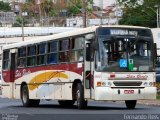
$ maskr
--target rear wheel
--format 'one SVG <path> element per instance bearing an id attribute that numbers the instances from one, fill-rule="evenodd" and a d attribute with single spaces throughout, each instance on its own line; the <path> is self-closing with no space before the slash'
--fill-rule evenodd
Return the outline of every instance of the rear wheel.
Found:
<path id="1" fill-rule="evenodd" d="M 62 106 L 70 106 L 74 105 L 75 101 L 76 100 L 59 100 L 58 103 Z"/>
<path id="2" fill-rule="evenodd" d="M 135 100 L 127 100 L 126 102 L 125 100 L 126 106 L 128 109 L 134 109 L 136 105 L 137 101 Z"/>
<path id="3" fill-rule="evenodd" d="M 77 86 L 76 97 L 77 101 L 77 105 L 78 109 L 83 109 L 87 107 L 87 101 L 85 101 L 84 96 L 83 88 L 81 83 L 78 83 Z"/>
<path id="4" fill-rule="evenodd" d="M 27 85 L 23 85 L 21 91 L 21 98 L 23 106 L 25 107 L 38 106 L 40 102 L 40 100 L 35 100 L 29 99 L 29 96 L 28 89 Z"/>

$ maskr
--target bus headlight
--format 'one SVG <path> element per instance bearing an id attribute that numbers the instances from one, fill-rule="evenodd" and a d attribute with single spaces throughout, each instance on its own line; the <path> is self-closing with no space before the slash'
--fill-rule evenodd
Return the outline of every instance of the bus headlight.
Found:
<path id="1" fill-rule="evenodd" d="M 149 86 L 156 87 L 156 82 L 151 82 L 150 81 Z"/>
<path id="2" fill-rule="evenodd" d="M 106 82 L 102 82 L 102 86 L 106 86 Z"/>
<path id="3" fill-rule="evenodd" d="M 146 82 L 145 81 L 143 85 L 146 86 L 149 84 Z"/>
<path id="4" fill-rule="evenodd" d="M 97 82 L 97 87 L 106 86 L 106 82 Z"/>
<path id="5" fill-rule="evenodd" d="M 102 82 L 97 82 L 97 87 L 100 87 L 102 84 Z"/>
<path id="6" fill-rule="evenodd" d="M 151 87 L 155 86 L 155 83 L 154 82 L 145 82 L 142 84 L 146 87 L 149 86 L 147 87 Z"/>
<path id="7" fill-rule="evenodd" d="M 151 82 L 150 81 L 149 86 L 152 86 L 154 84 Z"/>
<path id="8" fill-rule="evenodd" d="M 112 83 L 110 82 L 107 83 L 109 84 L 107 85 L 112 86 Z"/>

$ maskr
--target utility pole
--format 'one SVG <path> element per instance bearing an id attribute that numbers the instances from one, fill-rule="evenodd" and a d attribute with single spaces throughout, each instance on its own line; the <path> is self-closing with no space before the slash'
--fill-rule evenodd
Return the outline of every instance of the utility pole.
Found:
<path id="1" fill-rule="evenodd" d="M 24 22 L 22 13 L 22 9 L 20 4 L 20 0 L 19 2 L 19 6 L 20 16 L 22 20 L 21 23 L 22 21 L 21 25 L 22 31 L 22 41 L 24 41 Z"/>
<path id="2" fill-rule="evenodd" d="M 158 5 L 154 7 L 156 7 L 156 12 L 155 12 L 157 16 L 157 21 L 156 19 L 157 24 L 157 28 L 159 28 L 159 24 L 160 24 L 159 22 L 160 18 L 160 14 L 159 16 L 160 10 Z M 154 11 L 152 8 L 151 9 Z"/>
<path id="3" fill-rule="evenodd" d="M 103 0 L 99 0 L 101 1 L 101 6 L 100 4 L 101 8 L 101 14 L 100 12 L 101 19 L 101 23 L 99 24 L 103 25 Z"/>
<path id="4" fill-rule="evenodd" d="M 160 7 L 159 9 L 160 6 L 158 5 L 153 6 L 156 8 L 156 12 L 154 9 L 150 7 L 147 8 L 149 8 L 156 14 L 157 18 L 156 23 L 157 21 L 157 28 L 159 28 L 160 26 Z"/>
<path id="5" fill-rule="evenodd" d="M 43 27 L 43 22 L 41 14 L 41 4 L 40 6 L 41 2 L 42 1 L 38 0 L 36 4 L 38 5 L 39 13 L 39 17 L 40 21 L 39 19 L 40 23 L 40 27 L 42 25 Z"/>
<path id="6" fill-rule="evenodd" d="M 156 16 L 157 14 L 157 28 L 159 28 L 159 8 L 157 6 Z"/>
<path id="7" fill-rule="evenodd" d="M 82 11 L 83 15 L 83 26 L 85 29 L 87 25 L 86 22 L 87 21 L 86 14 L 87 16 L 86 9 L 87 1 L 85 0 L 83 0 L 83 13 Z"/>
<path id="8" fill-rule="evenodd" d="M 117 6 L 115 6 L 116 8 L 115 14 L 116 18 L 116 25 L 118 25 L 118 5 L 117 0 L 116 1 L 115 5 Z"/>

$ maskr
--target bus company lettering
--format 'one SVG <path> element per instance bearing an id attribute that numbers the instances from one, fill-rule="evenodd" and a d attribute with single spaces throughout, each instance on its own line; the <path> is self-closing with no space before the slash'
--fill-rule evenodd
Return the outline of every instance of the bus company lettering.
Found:
<path id="1" fill-rule="evenodd" d="M 26 71 L 28 70 L 24 69 L 21 71 L 17 70 L 15 73 L 15 77 L 22 77 L 22 76 L 30 74 L 32 72 L 30 70 Z"/>
<path id="2" fill-rule="evenodd" d="M 137 74 L 139 75 L 134 75 L 128 74 L 126 78 L 135 79 L 133 78 L 140 79 L 147 79 L 149 77 L 147 75 L 143 75 Z"/>

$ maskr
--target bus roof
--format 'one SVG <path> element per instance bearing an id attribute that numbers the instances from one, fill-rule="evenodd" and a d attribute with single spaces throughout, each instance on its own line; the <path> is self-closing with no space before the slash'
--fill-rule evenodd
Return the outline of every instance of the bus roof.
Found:
<path id="1" fill-rule="evenodd" d="M 21 42 L 8 45 L 3 46 L 3 50 L 8 49 L 10 49 L 24 46 L 28 45 L 32 45 L 32 44 L 44 42 L 52 40 L 55 40 L 61 38 L 65 38 L 78 35 L 87 33 L 91 33 L 95 31 L 97 29 L 95 28 L 102 27 L 106 27 L 121 28 L 137 28 L 146 29 L 150 29 L 146 27 L 134 26 L 118 25 L 103 25 L 101 26 L 94 26 L 81 29 L 76 30 L 78 31 L 73 30 L 75 31 L 70 31 L 61 33 L 48 36 L 46 36 L 38 38 L 25 41 Z"/>

